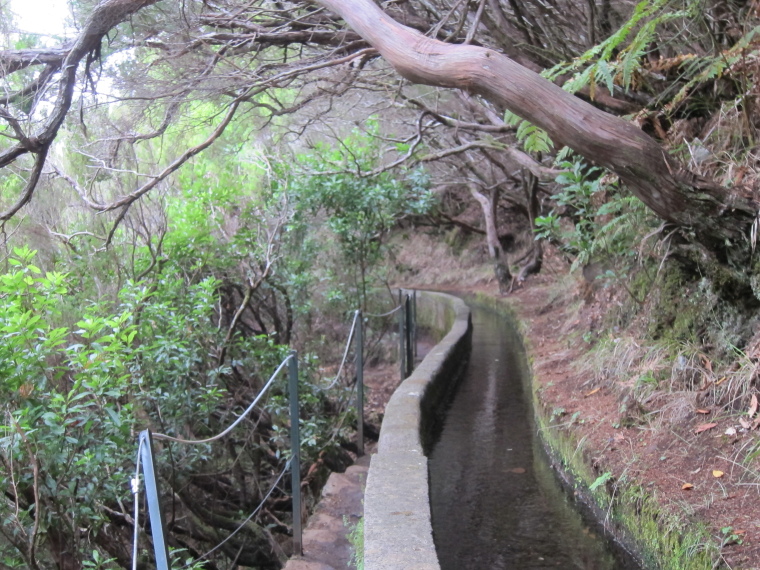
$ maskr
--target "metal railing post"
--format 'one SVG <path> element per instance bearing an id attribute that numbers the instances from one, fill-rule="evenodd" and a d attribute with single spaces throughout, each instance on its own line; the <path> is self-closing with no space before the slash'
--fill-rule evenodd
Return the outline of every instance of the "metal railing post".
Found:
<path id="1" fill-rule="evenodd" d="M 300 457 L 300 442 L 298 390 L 298 364 L 297 353 L 294 349 L 291 353 L 291 358 L 289 362 L 289 384 L 290 406 L 291 440 L 292 453 L 291 462 L 291 476 L 293 519 L 293 554 L 302 555 L 302 527 L 301 504 Z"/>
<path id="2" fill-rule="evenodd" d="M 363 356 L 363 320 L 361 311 L 357 311 L 356 347 L 355 345 L 356 357 L 356 370 L 357 392 L 357 444 L 359 456 L 364 455 L 364 425 L 364 396 L 363 367 L 364 363 Z"/>
<path id="3" fill-rule="evenodd" d="M 417 342 L 418 338 L 417 319 L 417 290 L 413 290 L 413 304 L 412 302 L 413 317 L 412 321 L 413 325 L 413 333 L 412 337 L 413 343 L 413 352 L 415 359 L 418 355 L 418 349 Z"/>
<path id="4" fill-rule="evenodd" d="M 412 338 L 413 332 L 413 318 L 411 296 L 407 294 L 405 298 L 404 309 L 406 320 L 405 328 L 406 352 L 406 376 L 408 377 L 412 374 L 414 367 L 414 354 Z"/>
<path id="5" fill-rule="evenodd" d="M 150 430 L 145 430 L 140 433 L 139 439 L 141 444 L 141 460 L 145 483 L 145 487 L 155 555 L 157 570 L 170 570 L 168 548 L 165 538 L 165 527 L 160 505 L 160 497 L 154 465 L 154 459 L 151 434 Z M 135 501 L 139 496 L 135 495 Z"/>
<path id="6" fill-rule="evenodd" d="M 399 357 L 400 379 L 403 381 L 406 377 L 405 350 L 404 340 L 405 334 L 404 330 L 405 326 L 405 321 L 403 297 L 403 292 L 399 289 L 399 310 L 398 323 L 399 345 Z"/>

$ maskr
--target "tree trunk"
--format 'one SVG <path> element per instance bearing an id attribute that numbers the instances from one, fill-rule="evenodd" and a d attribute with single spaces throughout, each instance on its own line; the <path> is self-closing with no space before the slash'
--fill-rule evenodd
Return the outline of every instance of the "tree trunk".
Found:
<path id="1" fill-rule="evenodd" d="M 546 131 L 556 144 L 568 146 L 591 161 L 615 172 L 638 197 L 661 218 L 685 228 L 711 250 L 725 256 L 745 258 L 750 228 L 760 204 L 749 192 L 731 191 L 688 172 L 675 162 L 657 142 L 630 123 L 604 112 L 568 93 L 539 75 L 497 52 L 483 47 L 447 44 L 423 35 L 394 21 L 370 0 L 314 0 L 319 4 L 339 14 L 351 28 L 378 50 L 400 74 L 412 82 L 445 87 L 460 88 L 482 96 L 503 106 Z"/>
<path id="2" fill-rule="evenodd" d="M 538 198 L 538 179 L 530 172 L 524 169 L 522 179 L 523 189 L 525 193 L 528 206 L 528 210 L 529 224 L 532 232 L 535 228 L 535 219 L 539 215 L 540 205 Z M 521 267 L 516 280 L 518 284 L 523 282 L 530 275 L 537 274 L 541 271 L 543 262 L 543 249 L 541 241 L 533 241 L 533 249 L 526 263 Z"/>
<path id="3" fill-rule="evenodd" d="M 482 193 L 471 183 L 469 189 L 472 196 L 478 201 L 482 208 L 485 222 L 486 232 L 486 239 L 490 259 L 498 260 L 503 257 L 503 251 L 499 241 L 496 220 L 496 200 L 498 190 L 494 190 L 494 192 L 491 196 L 487 196 Z"/>
<path id="4" fill-rule="evenodd" d="M 494 189 L 490 196 L 486 196 L 477 189 L 475 185 L 470 184 L 469 187 L 472 196 L 478 201 L 482 208 L 484 216 L 486 229 L 486 238 L 489 254 L 494 263 L 494 273 L 496 278 L 500 294 L 505 294 L 511 290 L 513 278 L 503 255 L 503 249 L 499 240 L 496 222 L 496 210 L 498 194 L 498 189 Z"/>

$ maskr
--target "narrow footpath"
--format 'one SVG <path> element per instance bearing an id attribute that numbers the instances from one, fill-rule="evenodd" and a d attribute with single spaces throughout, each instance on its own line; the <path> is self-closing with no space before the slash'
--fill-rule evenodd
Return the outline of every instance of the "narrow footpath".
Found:
<path id="1" fill-rule="evenodd" d="M 322 498 L 308 521 L 303 533 L 303 556 L 291 558 L 285 566 L 285 570 L 344 570 L 349 567 L 353 552 L 353 548 L 348 539 L 348 533 L 363 517 L 363 496 L 370 460 L 369 453 L 360 458 L 343 473 L 332 473 L 322 491 Z"/>
<path id="2" fill-rule="evenodd" d="M 332 473 L 323 489 L 321 499 L 304 528 L 302 556 L 294 556 L 285 565 L 284 570 L 343 570 L 354 567 L 351 563 L 353 548 L 347 536 L 363 516 L 363 506 L 364 490 L 371 457 L 376 451 L 376 442 L 365 442 L 365 455 L 361 457 L 343 473 Z M 397 363 L 390 363 L 365 371 L 365 417 L 370 421 L 375 417 L 381 417 L 390 398 L 400 383 Z M 430 338 L 421 336 L 417 343 L 417 365 L 435 345 Z"/>

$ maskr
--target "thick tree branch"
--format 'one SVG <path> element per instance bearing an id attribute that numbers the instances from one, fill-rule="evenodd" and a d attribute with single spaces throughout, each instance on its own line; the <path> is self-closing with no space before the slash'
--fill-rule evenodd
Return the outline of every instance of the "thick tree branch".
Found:
<path id="1" fill-rule="evenodd" d="M 13 206 L 4 212 L 0 213 L 0 228 L 9 220 L 23 207 L 31 200 L 38 182 L 43 170 L 49 147 L 47 147 L 35 154 L 35 161 L 28 179 L 20 197 Z"/>
<path id="2" fill-rule="evenodd" d="M 666 154 L 659 144 L 630 123 L 608 114 L 573 96 L 539 75 L 497 52 L 482 47 L 447 44 L 427 37 L 394 21 L 370 0 L 314 0 L 345 18 L 346 23 L 378 50 L 402 76 L 416 83 L 463 89 L 486 97 L 547 131 L 556 144 L 569 146 L 588 159 L 615 172 L 641 200 L 662 218 L 687 228 L 714 251 L 730 249 L 738 243 L 741 250 L 746 250 L 746 237 L 760 203 L 748 193 L 733 192 L 687 172 Z"/>

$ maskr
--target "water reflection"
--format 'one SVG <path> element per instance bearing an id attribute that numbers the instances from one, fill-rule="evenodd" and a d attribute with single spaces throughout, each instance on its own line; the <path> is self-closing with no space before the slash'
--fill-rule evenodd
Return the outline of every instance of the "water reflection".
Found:
<path id="1" fill-rule="evenodd" d="M 473 311 L 473 351 L 465 376 L 446 417 L 440 438 L 430 456 L 431 505 L 436 546 L 442 570 L 529 569 L 548 568 L 610 570 L 620 567 L 605 542 L 590 532 L 557 484 L 542 452 L 534 440 L 535 430 L 521 374 L 527 369 L 521 344 L 516 332 L 503 318 L 476 307 Z"/>

